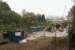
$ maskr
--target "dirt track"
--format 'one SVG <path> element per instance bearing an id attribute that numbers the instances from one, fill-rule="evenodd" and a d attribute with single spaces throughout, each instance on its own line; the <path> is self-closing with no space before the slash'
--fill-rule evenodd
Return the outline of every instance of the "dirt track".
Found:
<path id="1" fill-rule="evenodd" d="M 66 47 L 62 50 L 68 50 L 68 43 L 67 39 L 63 38 L 57 38 L 57 43 L 56 41 L 55 43 L 55 38 L 44 37 L 40 37 L 37 39 L 28 41 L 27 43 L 23 44 L 19 44 L 11 43 L 3 45 L 0 46 L 0 50 L 53 50 L 55 45 L 56 42 L 56 45 L 59 47 L 57 49 L 59 50 L 63 48 L 63 46 Z"/>
<path id="2" fill-rule="evenodd" d="M 26 42 L 28 43 L 23 44 L 19 44 L 11 43 L 3 45 L 0 46 L 0 50 L 39 50 L 43 48 L 47 47 L 50 42 L 49 38 L 40 38 L 37 40 L 33 40 Z"/>

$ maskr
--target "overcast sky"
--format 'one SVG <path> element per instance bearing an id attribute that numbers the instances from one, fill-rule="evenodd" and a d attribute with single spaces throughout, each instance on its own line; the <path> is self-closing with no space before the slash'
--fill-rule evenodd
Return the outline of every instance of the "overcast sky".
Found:
<path id="1" fill-rule="evenodd" d="M 2 0 L 5 1 L 8 3 L 12 10 L 17 11 L 15 12 L 21 13 L 23 9 L 24 9 L 29 12 L 33 12 L 37 14 L 38 13 L 47 15 L 51 15 L 62 16 L 67 15 L 68 11 L 69 11 L 73 4 L 71 1 L 72 0 Z"/>

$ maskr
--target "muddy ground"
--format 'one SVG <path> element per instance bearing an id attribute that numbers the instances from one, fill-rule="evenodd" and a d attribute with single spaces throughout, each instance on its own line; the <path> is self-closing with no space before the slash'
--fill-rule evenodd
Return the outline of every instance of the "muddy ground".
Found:
<path id="1" fill-rule="evenodd" d="M 64 50 L 68 50 L 68 40 L 65 38 L 57 38 L 55 42 L 55 38 L 45 37 L 39 37 L 39 38 L 34 40 L 30 40 L 26 43 L 22 44 L 10 43 L 2 45 L 0 45 L 0 50 L 62 50 L 60 49 Z M 57 47 L 56 48 L 56 46 L 57 46 Z"/>

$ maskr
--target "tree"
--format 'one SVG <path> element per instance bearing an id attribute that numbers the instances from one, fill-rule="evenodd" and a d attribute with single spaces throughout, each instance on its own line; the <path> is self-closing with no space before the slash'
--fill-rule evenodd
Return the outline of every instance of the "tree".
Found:
<path id="1" fill-rule="evenodd" d="M 38 14 L 36 15 L 37 21 L 37 25 L 41 25 L 42 21 L 42 15 Z"/>
<path id="2" fill-rule="evenodd" d="M 3 2 L 0 2 L 0 29 L 3 29 L 8 30 L 9 28 L 9 30 L 14 28 L 18 28 L 19 26 L 17 25 L 20 25 L 21 16 L 15 12 L 13 11 L 11 11 L 11 10 L 7 3 Z"/>
<path id="3" fill-rule="evenodd" d="M 11 10 L 7 3 L 5 2 L 0 2 L 0 11 Z"/>
<path id="4" fill-rule="evenodd" d="M 22 21 L 23 25 L 22 23 L 24 29 L 25 27 L 28 32 L 31 28 L 32 27 L 33 27 L 37 26 L 37 22 L 36 15 L 34 13 L 30 13 L 23 10 L 23 14 Z"/>
<path id="5" fill-rule="evenodd" d="M 45 23 L 45 15 L 43 14 L 41 19 L 43 23 L 44 21 Z"/>
<path id="6" fill-rule="evenodd" d="M 37 19 L 38 23 L 37 21 L 38 25 L 44 25 L 45 21 L 45 15 L 43 14 L 44 15 L 37 14 L 39 15 L 35 15 L 37 16 Z"/>
<path id="7" fill-rule="evenodd" d="M 71 10 L 72 18 L 72 29 L 75 30 L 75 6 L 73 6 Z"/>

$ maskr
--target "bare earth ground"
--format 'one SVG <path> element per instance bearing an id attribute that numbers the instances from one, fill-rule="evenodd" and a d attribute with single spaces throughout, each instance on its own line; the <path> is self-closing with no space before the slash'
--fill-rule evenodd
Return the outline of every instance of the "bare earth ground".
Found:
<path id="1" fill-rule="evenodd" d="M 19 44 L 11 43 L 3 45 L 0 46 L 0 50 L 40 50 L 42 48 L 47 47 L 49 42 L 50 42 L 49 38 L 39 38 L 39 39 L 28 41 L 27 43 L 23 44 Z M 45 39 L 45 40 L 44 41 L 44 39 Z"/>
<path id="2" fill-rule="evenodd" d="M 57 38 L 56 42 L 55 43 L 55 38 L 45 37 L 39 37 L 39 38 L 34 40 L 30 40 L 26 43 L 22 44 L 11 43 L 3 45 L 0 45 L 0 50 L 68 50 L 68 40 L 65 38 Z M 55 47 L 53 46 L 57 46 L 57 48 Z M 63 47 L 64 47 L 64 48 L 63 49 Z"/>

